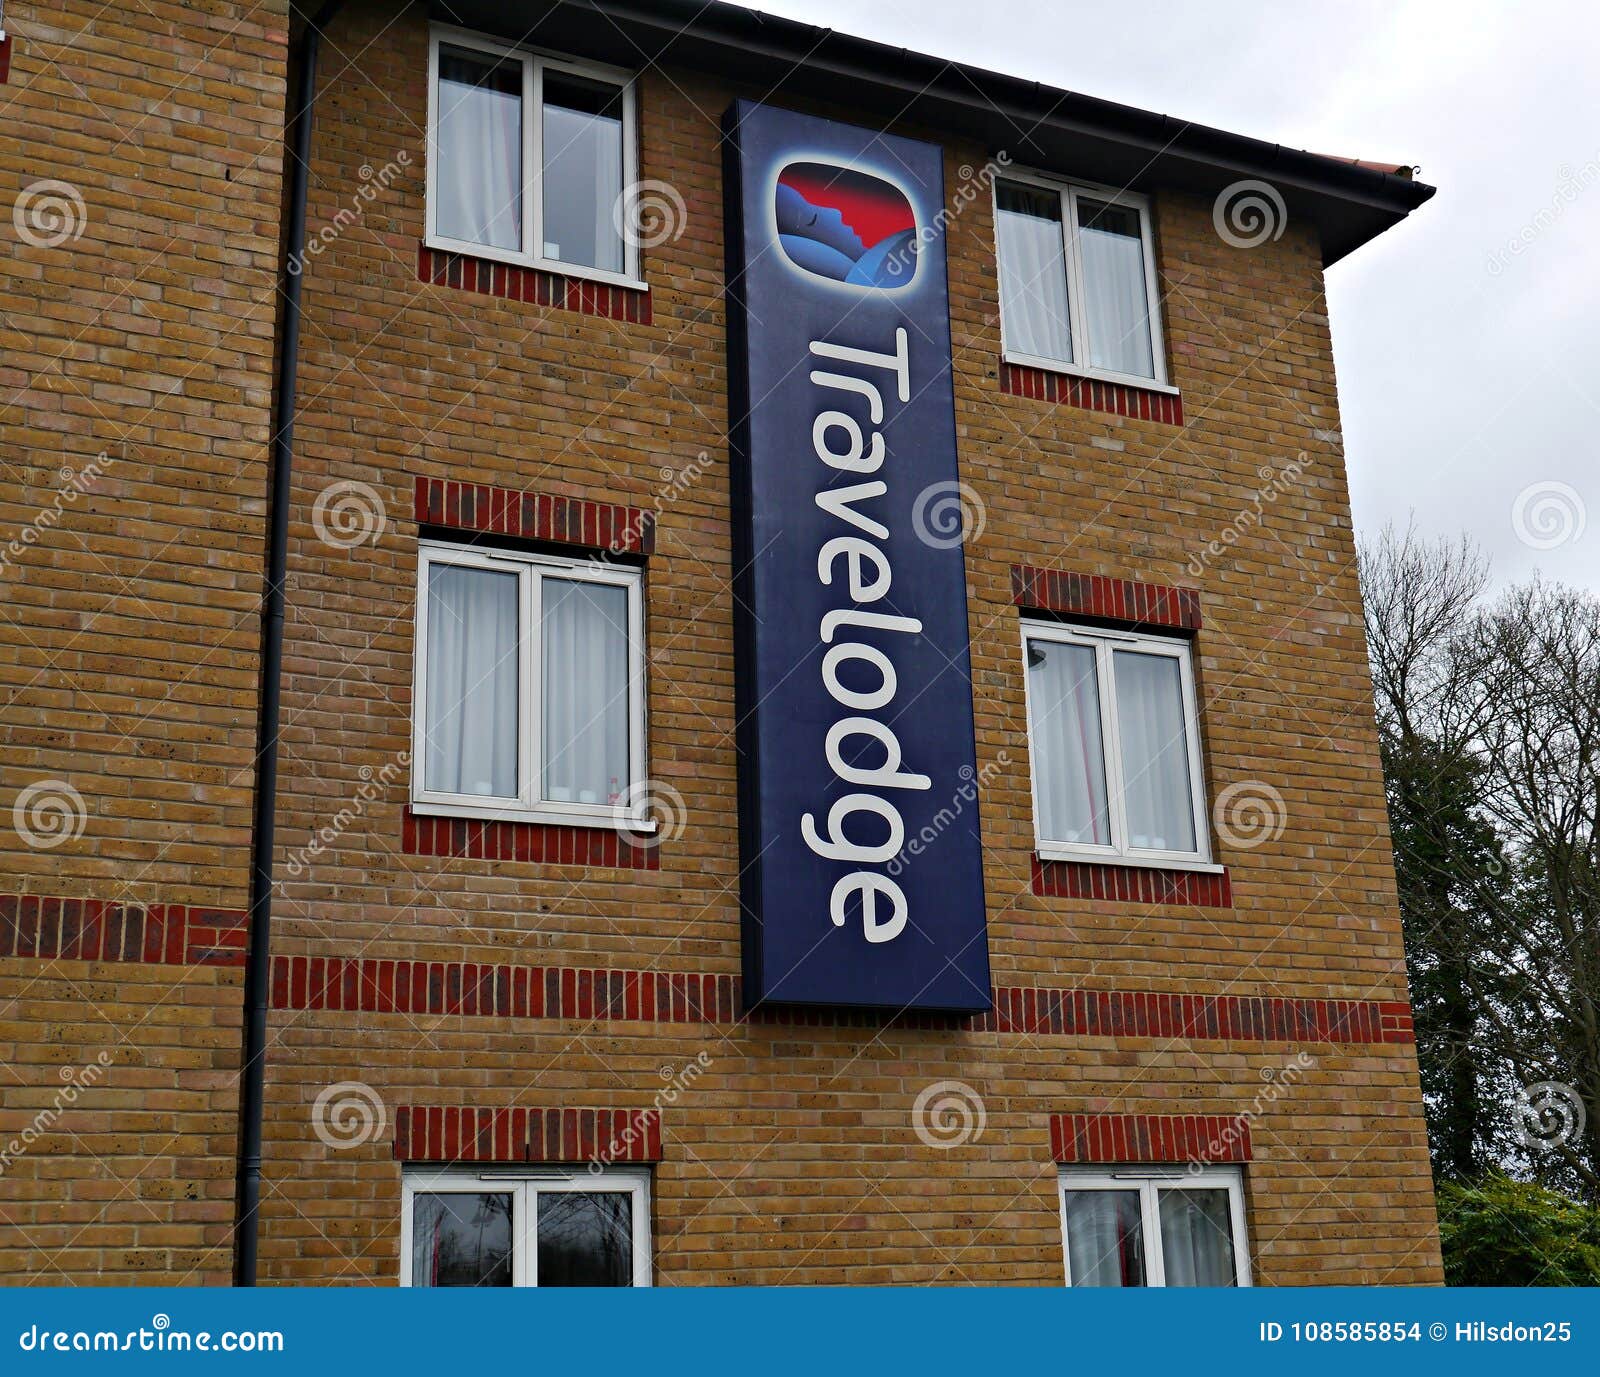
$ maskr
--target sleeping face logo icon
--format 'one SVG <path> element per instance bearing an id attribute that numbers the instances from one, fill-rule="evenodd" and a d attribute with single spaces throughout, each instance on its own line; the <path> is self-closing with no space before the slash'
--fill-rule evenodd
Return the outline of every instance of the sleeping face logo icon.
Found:
<path id="1" fill-rule="evenodd" d="M 774 209 L 779 242 L 791 263 L 809 273 L 858 287 L 888 289 L 909 286 L 917 269 L 917 230 L 915 214 L 904 192 L 886 180 L 851 168 L 810 161 L 797 161 L 784 166 L 777 180 Z"/>

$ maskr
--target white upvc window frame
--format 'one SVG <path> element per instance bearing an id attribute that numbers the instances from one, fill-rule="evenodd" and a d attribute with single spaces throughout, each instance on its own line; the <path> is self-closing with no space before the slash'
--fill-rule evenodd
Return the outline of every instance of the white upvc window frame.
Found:
<path id="1" fill-rule="evenodd" d="M 1002 356 L 1006 362 L 1089 379 L 1112 382 L 1179 396 L 1179 390 L 1168 382 L 1163 322 L 1153 242 L 1151 198 L 1142 194 L 1087 182 L 1071 181 L 1023 169 L 1009 168 L 992 182 L 997 284 L 1005 271 L 998 231 L 1000 182 L 1014 182 L 1056 192 L 1061 200 L 1064 262 L 1066 268 L 1069 323 L 1074 360 L 1068 361 L 1024 353 L 1008 345 L 1005 311 L 1001 309 Z M 1083 310 L 1086 297 L 1081 257 L 1076 240 L 1080 196 L 1137 211 L 1139 216 L 1154 377 L 1088 366 L 1090 325 Z"/>
<path id="2" fill-rule="evenodd" d="M 402 1209 L 400 1255 L 400 1286 L 413 1287 L 413 1245 L 415 1197 L 419 1194 L 511 1194 L 513 1198 L 512 1239 L 513 1287 L 537 1287 L 537 1215 L 539 1194 L 563 1192 L 610 1192 L 632 1196 L 633 1286 L 652 1286 L 652 1256 L 649 1170 L 611 1166 L 598 1173 L 571 1168 L 509 1167 L 500 1169 L 404 1169 L 402 1179 Z"/>
<path id="3" fill-rule="evenodd" d="M 542 119 L 544 73 L 551 70 L 622 87 L 623 194 L 639 181 L 635 74 L 626 70 L 498 41 L 480 33 L 440 24 L 430 25 L 428 72 L 428 109 L 424 239 L 428 247 L 638 290 L 649 290 L 641 275 L 637 237 L 623 234 L 624 271 L 620 273 L 543 256 Z M 516 251 L 449 238 L 436 232 L 437 121 L 439 109 L 439 53 L 441 45 L 466 49 L 522 63 L 522 110 L 523 216 L 521 249 Z"/>
<path id="4" fill-rule="evenodd" d="M 637 787 L 647 778 L 645 649 L 643 569 L 598 561 L 424 540 L 418 541 L 416 628 L 413 665 L 413 709 L 411 769 L 411 807 L 423 815 L 605 827 L 646 834 L 654 833 L 658 824 L 647 815 L 648 801 Z M 519 576 L 518 655 L 518 793 L 516 798 L 458 794 L 425 789 L 429 577 L 433 567 L 461 567 Z M 542 582 L 544 575 L 624 588 L 628 596 L 629 779 L 624 792 L 636 795 L 632 806 L 545 800 L 542 796 Z"/>
<path id="5" fill-rule="evenodd" d="M 1212 859 L 1199 717 L 1193 671 L 1193 648 L 1187 640 L 1032 618 L 1021 619 L 1021 646 L 1036 851 L 1041 860 L 1092 861 L 1204 873 L 1221 873 L 1224 868 Z M 1040 769 L 1036 740 L 1034 695 L 1028 663 L 1028 643 L 1037 640 L 1084 647 L 1094 650 L 1111 840 L 1109 844 L 1064 842 L 1044 836 L 1038 786 Z M 1119 649 L 1166 656 L 1178 661 L 1197 851 L 1192 852 L 1134 848 L 1128 845 L 1121 748 L 1112 656 Z"/>
<path id="6" fill-rule="evenodd" d="M 1159 1193 L 1163 1188 L 1225 1188 L 1229 1195 L 1229 1210 L 1237 1287 L 1252 1286 L 1242 1172 L 1236 1167 L 1208 1167 L 1198 1171 L 1176 1166 L 1081 1167 L 1062 1166 L 1058 1178 L 1058 1208 L 1061 1224 L 1064 1274 L 1067 1287 L 1072 1284 L 1066 1195 L 1070 1191 L 1139 1191 L 1147 1287 L 1166 1287 L 1159 1210 Z"/>

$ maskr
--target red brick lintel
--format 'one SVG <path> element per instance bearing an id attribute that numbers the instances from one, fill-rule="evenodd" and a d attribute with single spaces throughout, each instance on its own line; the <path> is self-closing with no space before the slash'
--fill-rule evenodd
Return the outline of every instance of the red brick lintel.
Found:
<path id="1" fill-rule="evenodd" d="M 1075 1114 L 1052 1114 L 1050 1128 L 1053 1161 L 1064 1164 L 1213 1163 L 1243 1163 L 1251 1160 L 1252 1152 L 1249 1121 L 1241 1116 L 1205 1115 L 1169 1115 Z"/>
<path id="2" fill-rule="evenodd" d="M 1011 574 L 1014 603 L 1022 608 L 1115 621 L 1133 627 L 1165 628 L 1191 632 L 1200 630 L 1202 623 L 1199 591 L 1192 588 L 1143 582 L 1100 575 L 1013 564 Z"/>
<path id="3" fill-rule="evenodd" d="M 418 523 L 572 545 L 630 555 L 647 556 L 654 550 L 655 514 L 637 507 L 419 476 L 415 480 L 415 516 Z"/>
<path id="4" fill-rule="evenodd" d="M 403 1105 L 397 1109 L 393 1153 L 397 1160 L 422 1162 L 545 1163 L 640 1163 L 660 1161 L 662 1154 L 661 1115 L 656 1109 L 570 1108 L 490 1108 Z"/>

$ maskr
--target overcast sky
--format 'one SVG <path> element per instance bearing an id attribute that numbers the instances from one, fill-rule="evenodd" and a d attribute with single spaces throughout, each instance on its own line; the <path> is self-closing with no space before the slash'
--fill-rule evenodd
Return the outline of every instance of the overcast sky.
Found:
<path id="1" fill-rule="evenodd" d="M 1439 193 L 1413 217 L 1329 271 L 1328 289 L 1356 526 L 1363 533 L 1414 514 L 1422 530 L 1452 537 L 1465 530 L 1490 554 L 1500 583 L 1525 578 L 1535 570 L 1600 591 L 1600 77 L 1600 8 L 1590 4 L 1341 3 L 1312 5 L 1122 0 L 1108 6 L 1052 0 L 763 0 L 752 7 L 1308 150 L 1415 164 Z M 1543 550 L 1519 539 L 1513 518 L 1524 493 L 1524 524 Z"/>

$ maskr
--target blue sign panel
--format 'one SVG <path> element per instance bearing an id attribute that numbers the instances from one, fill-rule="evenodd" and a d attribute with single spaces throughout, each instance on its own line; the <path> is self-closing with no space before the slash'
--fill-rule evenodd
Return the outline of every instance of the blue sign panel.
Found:
<path id="1" fill-rule="evenodd" d="M 959 504 L 943 220 L 942 156 L 937 146 L 741 101 L 725 117 L 729 338 L 736 579 L 744 979 L 747 1001 L 958 1011 L 987 1010 L 990 992 L 978 816 L 962 531 L 948 520 Z"/>

